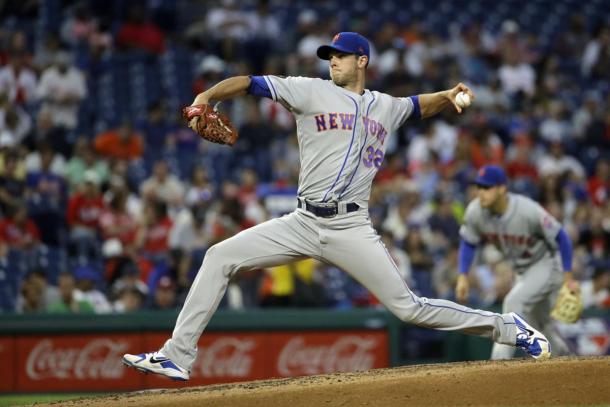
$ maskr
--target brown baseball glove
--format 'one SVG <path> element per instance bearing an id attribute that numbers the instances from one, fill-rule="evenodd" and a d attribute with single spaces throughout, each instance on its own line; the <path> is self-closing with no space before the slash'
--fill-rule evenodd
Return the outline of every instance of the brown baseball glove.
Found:
<path id="1" fill-rule="evenodd" d="M 201 105 L 187 106 L 182 109 L 182 115 L 189 124 L 194 117 L 199 118 L 193 129 L 199 136 L 209 141 L 220 144 L 234 145 L 238 138 L 238 134 L 237 130 L 232 124 L 227 116 L 219 112 L 209 104 L 199 104 Z"/>
<path id="2" fill-rule="evenodd" d="M 575 323 L 580 317 L 583 310 L 583 304 L 580 289 L 577 285 L 564 283 L 560 290 L 556 303 L 551 312 L 551 316 L 558 321 L 565 323 Z"/>

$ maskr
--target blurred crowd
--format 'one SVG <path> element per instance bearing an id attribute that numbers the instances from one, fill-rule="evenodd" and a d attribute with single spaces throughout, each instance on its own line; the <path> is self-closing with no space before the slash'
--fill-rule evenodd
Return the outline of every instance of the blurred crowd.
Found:
<path id="1" fill-rule="evenodd" d="M 47 1 L 1 2 L 0 6 L 0 307 L 4 312 L 127 312 L 143 309 L 175 309 L 181 305 L 208 247 L 243 230 L 295 208 L 299 161 L 293 118 L 282 106 L 267 99 L 243 98 L 221 106 L 239 127 L 240 139 L 234 148 L 203 142 L 181 122 L 179 106 L 190 104 L 196 94 L 230 75 L 265 74 L 329 77 L 327 63 L 317 59 L 314 51 L 340 31 L 358 31 L 372 40 L 372 56 L 367 75 L 367 87 L 401 97 L 446 89 L 462 80 L 474 89 L 477 100 L 463 115 L 448 111 L 430 120 L 409 122 L 389 138 L 386 159 L 376 178 L 370 203 L 371 219 L 408 284 L 421 296 L 453 299 L 457 268 L 458 231 L 466 204 L 475 196 L 470 183 L 480 165 L 500 164 L 509 172 L 511 190 L 533 197 L 563 223 L 574 244 L 574 274 L 581 281 L 587 307 L 610 308 L 610 10 L 603 1 L 593 1 L 583 8 L 569 0 L 513 3 L 524 10 L 510 20 L 503 2 L 442 2 L 433 14 L 425 14 L 422 2 L 414 1 L 397 10 L 392 2 L 358 2 L 208 1 Z M 233 309 L 281 306 L 305 306 L 342 308 L 379 306 L 375 298 L 341 270 L 311 259 L 289 265 L 240 273 L 231 283 L 221 306 Z M 493 247 L 485 247 L 475 271 L 470 273 L 473 305 L 499 305 L 513 282 L 512 268 Z M 544 14 L 551 22 L 542 28 L 535 16 Z"/>

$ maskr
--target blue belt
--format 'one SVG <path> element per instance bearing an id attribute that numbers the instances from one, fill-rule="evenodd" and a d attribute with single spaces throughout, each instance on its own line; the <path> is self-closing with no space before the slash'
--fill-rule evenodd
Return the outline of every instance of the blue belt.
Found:
<path id="1" fill-rule="evenodd" d="M 297 204 L 298 208 L 304 209 L 309 212 L 310 212 L 319 217 L 328 218 L 334 217 L 338 214 L 349 213 L 357 211 L 361 207 L 355 203 L 338 204 L 340 203 L 334 202 L 327 203 L 321 204 L 316 204 L 306 201 L 302 198 L 297 198 Z M 344 212 L 340 211 L 339 207 L 344 205 L 345 207 Z"/>

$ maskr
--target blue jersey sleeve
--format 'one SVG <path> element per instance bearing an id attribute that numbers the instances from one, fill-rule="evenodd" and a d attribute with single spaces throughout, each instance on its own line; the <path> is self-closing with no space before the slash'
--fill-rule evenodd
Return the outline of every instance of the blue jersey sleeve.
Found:
<path id="1" fill-rule="evenodd" d="M 562 261 L 563 271 L 567 272 L 571 271 L 572 267 L 572 259 L 573 255 L 572 244 L 569 237 L 563 228 L 561 228 L 556 237 L 556 241 L 558 245 Z"/>
<path id="2" fill-rule="evenodd" d="M 261 76 L 250 76 L 251 82 L 247 90 L 248 94 L 261 97 L 266 97 L 272 99 L 272 95 L 268 85 L 264 78 Z"/>
<path id="3" fill-rule="evenodd" d="M 460 244 L 458 255 L 458 270 L 460 274 L 467 274 L 472 264 L 475 257 L 476 251 L 476 246 L 468 242 L 462 238 Z"/>

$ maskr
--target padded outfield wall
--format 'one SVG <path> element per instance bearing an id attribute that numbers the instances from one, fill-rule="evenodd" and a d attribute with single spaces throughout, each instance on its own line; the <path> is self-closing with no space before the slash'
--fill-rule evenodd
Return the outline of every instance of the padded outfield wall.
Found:
<path id="1" fill-rule="evenodd" d="M 385 310 L 367 310 L 345 311 L 309 310 L 286 310 L 238 312 L 218 311 L 200 341 L 198 357 L 188 386 L 253 380 L 277 377 L 290 377 L 346 371 L 359 371 L 407 364 L 487 359 L 492 344 L 484 339 L 453 333 L 437 333 L 403 324 Z M 118 391 L 161 387 L 184 386 L 152 375 L 143 375 L 121 364 L 122 353 L 136 353 L 158 349 L 169 336 L 177 315 L 173 312 L 142 312 L 125 315 L 0 315 L 0 361 L 6 374 L 0 381 L 0 392 Z M 610 354 L 610 312 L 587 313 L 578 324 L 559 328 L 576 354 L 585 355 Z M 440 348 L 440 357 L 433 359 L 406 357 L 405 348 L 429 345 L 429 333 L 442 340 L 434 345 Z"/>

